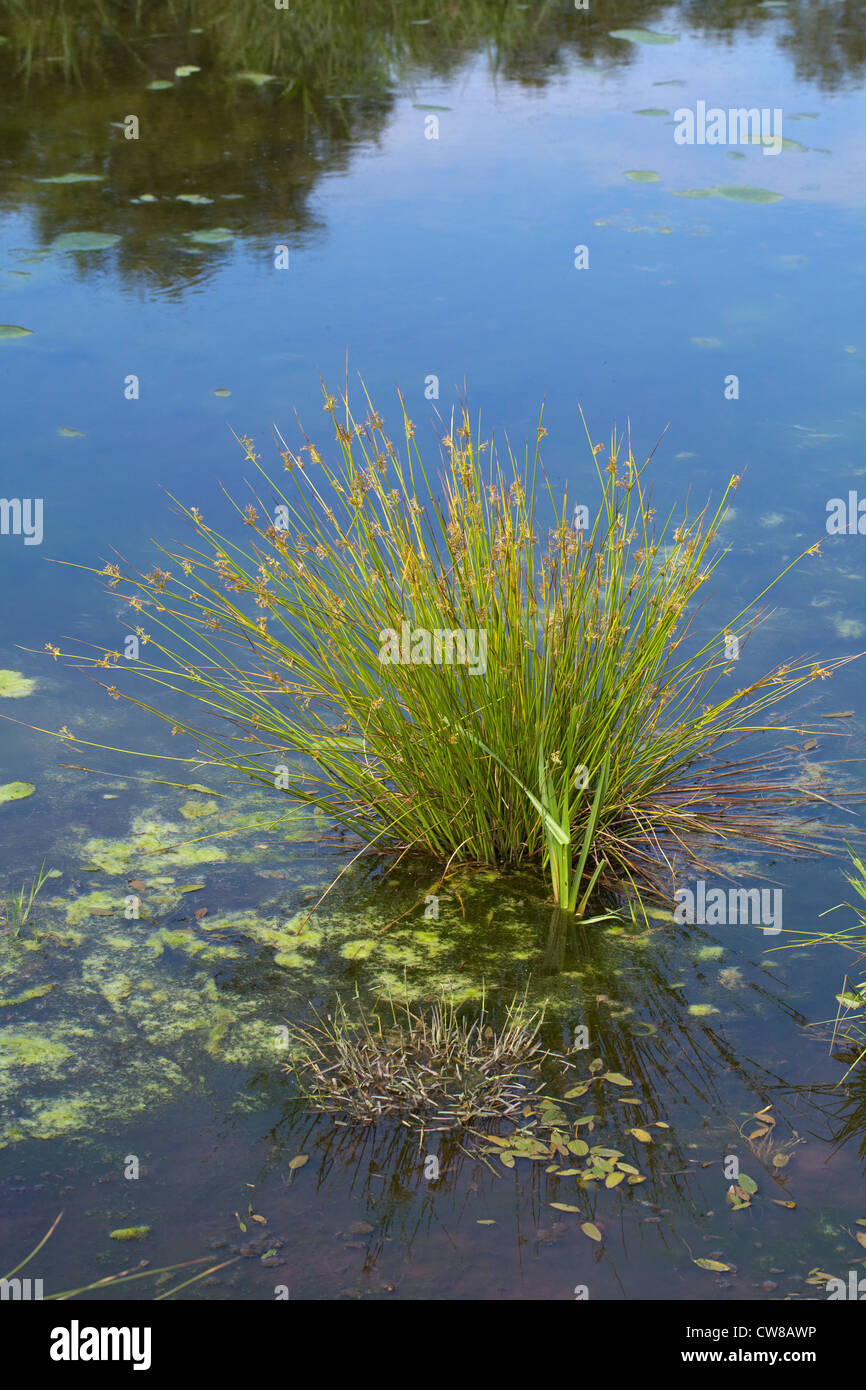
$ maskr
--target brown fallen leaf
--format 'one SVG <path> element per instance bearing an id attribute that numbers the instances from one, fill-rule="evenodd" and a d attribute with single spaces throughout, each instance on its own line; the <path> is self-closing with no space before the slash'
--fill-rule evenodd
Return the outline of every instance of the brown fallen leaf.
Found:
<path id="1" fill-rule="evenodd" d="M 803 745 L 803 751 L 810 751 L 818 747 L 818 739 L 808 739 Z"/>
<path id="2" fill-rule="evenodd" d="M 208 910 L 205 906 L 195 911 L 194 915 L 196 919 L 200 919 L 204 917 L 208 914 Z"/>
<path id="3" fill-rule="evenodd" d="M 796 1209 L 796 1204 L 794 1201 L 777 1199 L 770 1199 L 773 1203 L 788 1209 Z"/>
<path id="4" fill-rule="evenodd" d="M 251 1219 L 256 1222 L 260 1224 L 267 1224 L 267 1218 L 261 1215 L 253 1213 L 250 1213 Z"/>
<path id="5" fill-rule="evenodd" d="M 128 885 L 134 892 L 142 892 L 146 891 L 147 886 L 145 882 L 139 878 L 133 878 L 128 880 Z"/>

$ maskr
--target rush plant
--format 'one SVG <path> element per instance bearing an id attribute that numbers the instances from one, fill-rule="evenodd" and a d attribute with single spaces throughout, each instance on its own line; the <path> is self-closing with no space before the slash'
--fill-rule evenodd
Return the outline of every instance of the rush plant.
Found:
<path id="1" fill-rule="evenodd" d="M 692 635 L 697 600 L 723 554 L 713 542 L 739 477 L 732 477 L 715 511 L 657 521 L 643 481 L 650 460 L 637 464 L 628 439 L 614 433 L 608 451 L 589 440 L 589 477 L 597 476 L 597 505 L 581 530 L 571 523 L 568 498 L 555 499 L 539 461 L 543 424 L 521 465 L 507 445 L 503 461 L 463 407 L 444 429 L 440 479 L 431 476 L 401 398 L 405 448 L 397 451 L 366 394 L 363 418 L 328 393 L 323 400 L 339 445 L 339 461 L 331 465 L 309 439 L 294 453 L 277 434 L 286 481 L 269 478 L 251 439 L 239 441 L 258 480 L 245 507 L 228 496 L 247 538 L 221 535 L 198 508 L 182 506 L 194 539 L 146 574 L 112 562 L 97 571 L 141 614 L 139 661 L 105 650 L 83 664 L 112 670 L 104 688 L 161 718 L 196 751 L 176 761 L 222 765 L 261 784 L 267 809 L 286 796 L 311 806 L 379 847 L 414 847 L 446 860 L 547 867 L 556 904 L 583 915 L 592 890 L 661 891 L 675 856 L 700 843 L 746 838 L 779 851 L 815 846 L 776 820 L 779 809 L 810 798 L 788 782 L 780 754 L 731 762 L 727 750 L 746 735 L 780 731 L 774 706 L 840 664 L 792 660 L 734 690 L 730 642 L 743 643 L 762 615 L 756 607 L 771 585 L 711 637 Z M 121 666 L 156 684 L 157 702 L 113 684 Z"/>

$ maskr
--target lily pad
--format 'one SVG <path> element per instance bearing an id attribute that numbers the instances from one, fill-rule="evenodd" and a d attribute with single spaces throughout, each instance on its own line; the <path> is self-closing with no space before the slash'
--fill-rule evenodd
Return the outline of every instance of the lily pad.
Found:
<path id="1" fill-rule="evenodd" d="M 202 229 L 184 234 L 188 239 L 201 244 L 218 244 L 232 240 L 236 234 L 229 229 L 221 227 L 206 229 Z"/>
<path id="2" fill-rule="evenodd" d="M 32 795 L 36 789 L 35 785 L 19 781 L 14 781 L 0 786 L 0 804 L 26 798 Z"/>
<path id="3" fill-rule="evenodd" d="M 36 687 L 36 681 L 31 678 L 26 678 L 19 672 L 9 669 L 0 670 L 0 698 L 21 698 L 32 694 Z"/>
<path id="4" fill-rule="evenodd" d="M 717 195 L 730 200 L 740 201 L 758 204 L 774 203 L 783 199 L 782 195 L 763 188 L 744 186 L 719 186 L 714 190 Z"/>
<path id="5" fill-rule="evenodd" d="M 17 325 L 10 325 L 0 325 L 0 340 L 10 340 L 32 335 L 32 331 Z"/>
<path id="6" fill-rule="evenodd" d="M 656 45 L 665 44 L 672 44 L 678 41 L 678 36 L 671 36 L 641 29 L 621 29 L 614 31 L 609 31 L 609 36 L 636 43 Z"/>
<path id="7" fill-rule="evenodd" d="M 116 234 L 88 231 L 77 231 L 65 233 L 57 237 L 52 244 L 52 249 L 56 251 L 84 251 L 108 249 L 118 243 L 121 238 Z"/>
<path id="8" fill-rule="evenodd" d="M 656 171 L 639 170 L 624 171 L 626 177 L 632 181 L 642 183 L 656 182 L 660 181 L 660 176 Z"/>

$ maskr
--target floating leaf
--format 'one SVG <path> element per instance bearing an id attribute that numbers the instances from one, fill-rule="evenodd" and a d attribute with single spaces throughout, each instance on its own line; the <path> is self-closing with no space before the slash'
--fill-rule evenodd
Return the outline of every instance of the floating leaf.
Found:
<path id="1" fill-rule="evenodd" d="M 715 189 L 717 195 L 727 199 L 759 204 L 772 203 L 782 200 L 782 195 L 763 188 L 743 186 L 720 186 Z"/>
<path id="2" fill-rule="evenodd" d="M 177 77 L 184 78 L 197 72 L 201 71 L 201 67 L 194 65 L 182 65 L 175 68 L 175 76 Z"/>
<path id="3" fill-rule="evenodd" d="M 720 1011 L 713 1006 L 705 1003 L 698 1003 L 689 1006 L 688 1011 L 691 1016 L 702 1017 L 717 1013 Z"/>
<path id="4" fill-rule="evenodd" d="M 278 79 L 274 75 L 250 71 L 245 71 L 235 74 L 235 80 L 248 82 L 258 87 Z"/>
<path id="5" fill-rule="evenodd" d="M 33 331 L 16 325 L 0 324 L 0 340 L 8 340 L 21 338 L 27 336 L 32 336 Z"/>
<path id="6" fill-rule="evenodd" d="M 605 1179 L 605 1185 L 608 1189 L 617 1186 L 620 1182 L 624 1181 L 626 1175 L 620 1171 L 615 1172 L 609 1172 Z"/>
<path id="7" fill-rule="evenodd" d="M 13 801 L 26 798 L 34 794 L 36 787 L 32 784 L 20 781 L 14 781 L 0 786 L 0 805 Z"/>
<path id="8" fill-rule="evenodd" d="M 749 1141 L 761 1138 L 770 1133 L 770 1129 L 765 1128 L 757 1129 L 746 1136 Z"/>
<path id="9" fill-rule="evenodd" d="M 640 1128 L 631 1128 L 629 1132 L 637 1139 L 641 1142 L 648 1144 L 653 1142 L 651 1134 L 646 1129 Z"/>
<path id="10" fill-rule="evenodd" d="M 866 1217 L 861 1219 L 856 1219 L 855 1224 L 862 1226 L 866 1226 Z"/>
<path id="11" fill-rule="evenodd" d="M 566 1099 L 572 1099 L 577 1098 L 585 1094 L 590 1088 L 589 1083 L 585 1083 L 568 1091 L 564 1094 Z"/>
<path id="12" fill-rule="evenodd" d="M 726 1194 L 726 1201 L 732 1206 L 734 1210 L 742 1209 L 750 1205 L 749 1196 L 745 1189 L 736 1184 L 731 1186 Z"/>
<path id="13" fill-rule="evenodd" d="M 629 1087 L 635 1085 L 632 1081 L 621 1074 L 617 1073 L 608 1072 L 603 1075 L 602 1079 L 618 1086 Z"/>
<path id="14" fill-rule="evenodd" d="M 552 1202 L 548 1204 L 553 1208 L 557 1210 L 572 1213 L 579 1213 L 579 1207 L 569 1204 L 556 1202 Z"/>
<path id="15" fill-rule="evenodd" d="M 203 229 L 183 234 L 189 239 L 199 244 L 219 244 L 233 239 L 235 234 L 232 230 L 226 228 L 219 227 L 208 229 Z"/>
<path id="16" fill-rule="evenodd" d="M 634 43 L 655 45 L 672 44 L 678 41 L 678 37 L 641 29 L 627 28 L 609 32 L 609 36 Z"/>
<path id="17" fill-rule="evenodd" d="M 290 1160 L 288 1166 L 290 1170 L 297 1170 L 306 1164 L 309 1160 L 309 1155 L 303 1154 L 294 1157 Z"/>
<path id="18" fill-rule="evenodd" d="M 717 1272 L 731 1272 L 732 1267 L 724 1263 L 709 1259 L 702 1258 L 692 1261 L 698 1266 L 702 1268 Z"/>
<path id="19" fill-rule="evenodd" d="M 515 1162 L 515 1158 L 513 1153 L 509 1151 L 502 1151 L 499 1156 L 503 1165 L 510 1169 L 514 1167 Z"/>
<path id="20" fill-rule="evenodd" d="M 105 181 L 105 176 L 100 174 L 71 172 L 66 174 L 36 179 L 34 181 L 41 184 L 72 184 Z"/>
<path id="21" fill-rule="evenodd" d="M 754 1179 L 742 1173 L 739 1179 L 739 1186 L 745 1190 L 748 1194 L 752 1195 L 757 1192 L 758 1186 Z"/>
<path id="22" fill-rule="evenodd" d="M 625 172 L 625 176 L 632 181 L 642 183 L 655 182 L 660 181 L 660 177 L 658 173 L 654 171 L 642 170 L 630 170 Z"/>
<path id="23" fill-rule="evenodd" d="M 671 1127 L 667 1122 L 655 1121 L 657 1122 L 652 1122 L 656 1127 L 664 1129 L 670 1129 Z"/>
<path id="24" fill-rule="evenodd" d="M 66 438 L 71 438 L 86 437 L 85 432 L 64 426 L 65 427 L 59 427 L 58 432 L 59 435 Z"/>
<path id="25" fill-rule="evenodd" d="M 162 79 L 156 79 L 147 84 L 146 90 L 153 91 L 164 90 L 172 88 L 174 85 L 173 81 Z"/>
<path id="26" fill-rule="evenodd" d="M 636 1176 L 639 1176 L 639 1170 L 629 1163 L 622 1161 L 618 1161 L 616 1166 L 624 1173 Z"/>
<path id="27" fill-rule="evenodd" d="M 491 1226 L 496 1224 L 495 1220 L 489 1219 L 477 1219 L 475 1223 L 480 1225 Z"/>
<path id="28" fill-rule="evenodd" d="M 53 250 L 62 252 L 71 251 L 86 251 L 107 249 L 115 245 L 121 238 L 116 234 L 88 231 L 78 231 L 65 233 L 57 237 L 51 244 Z"/>
<path id="29" fill-rule="evenodd" d="M 250 1213 L 252 1220 L 260 1224 L 267 1224 L 267 1218 L 261 1215 L 253 1213 Z"/>
<path id="30" fill-rule="evenodd" d="M 198 194 L 182 194 L 176 196 L 176 201 L 183 201 L 191 205 L 211 204 L 214 200 L 204 195 Z"/>
<path id="31" fill-rule="evenodd" d="M 145 1237 L 149 1234 L 151 1227 L 148 1225 L 123 1228 L 117 1228 L 109 1233 L 109 1238 L 124 1241 L 141 1239 Z"/>
<path id="32" fill-rule="evenodd" d="M 781 1168 L 787 1165 L 789 1161 L 789 1155 L 782 1153 L 778 1153 L 773 1156 L 772 1163 L 777 1168 Z"/>
<path id="33" fill-rule="evenodd" d="M 568 1142 L 567 1147 L 570 1152 L 579 1157 L 585 1156 L 589 1150 L 589 1145 L 583 1140 L 577 1139 Z"/>
<path id="34" fill-rule="evenodd" d="M 862 1232 L 855 1232 L 855 1238 L 860 1245 L 866 1248 L 866 1233 Z"/>
<path id="35" fill-rule="evenodd" d="M 646 1177 L 643 1175 L 637 1175 L 635 1176 L 630 1176 L 628 1179 L 628 1183 L 631 1185 L 635 1185 L 646 1181 Z"/>
<path id="36" fill-rule="evenodd" d="M 213 393 L 215 396 L 222 397 L 231 397 L 231 390 L 227 388 L 216 388 Z"/>
<path id="37" fill-rule="evenodd" d="M 594 1241 L 601 1242 L 602 1238 L 601 1232 L 595 1224 L 590 1222 L 586 1222 L 581 1224 L 580 1228 L 585 1235 Z"/>

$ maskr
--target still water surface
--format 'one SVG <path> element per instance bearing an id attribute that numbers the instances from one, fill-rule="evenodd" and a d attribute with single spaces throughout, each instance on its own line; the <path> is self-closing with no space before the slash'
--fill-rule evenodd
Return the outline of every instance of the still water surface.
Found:
<path id="1" fill-rule="evenodd" d="M 520 451 L 545 400 L 545 465 L 554 489 L 593 501 L 580 404 L 596 439 L 630 425 L 636 455 L 650 453 L 659 504 L 718 496 L 733 472 L 743 475 L 705 618 L 718 626 L 824 531 L 827 500 L 864 486 L 866 9 L 861 5 L 602 5 L 417 5 L 383 7 L 319 33 L 310 5 L 263 22 L 238 4 L 229 30 L 192 3 L 146 33 L 125 20 L 110 35 L 84 22 L 75 39 L 37 44 L 29 83 L 15 68 L 24 41 L 8 13 L 0 53 L 0 319 L 31 334 L 1 342 L 4 496 L 45 499 L 42 545 L 0 537 L 3 606 L 0 664 L 37 682 L 31 694 L 2 702 L 11 718 L 106 746 L 79 750 L 14 723 L 0 723 L 2 779 L 34 782 L 35 795 L 1 807 L 0 874 L 6 895 L 46 864 L 57 872 L 38 899 L 39 946 L 5 938 L 0 956 L 1 1249 L 10 1268 L 65 1211 L 40 1268 L 48 1293 L 79 1286 L 147 1258 L 154 1269 L 207 1255 L 236 1261 L 179 1297 L 272 1298 L 279 1283 L 295 1298 L 574 1298 L 767 1298 L 826 1296 L 803 1281 L 816 1269 L 845 1278 L 861 1253 L 849 1232 L 862 1216 L 866 1084 L 809 1024 L 831 1017 L 848 958 L 744 927 L 659 929 L 641 943 L 588 929 L 561 939 L 539 881 L 469 874 L 428 940 L 400 924 L 368 954 L 357 946 L 406 909 L 436 876 L 430 865 L 359 860 L 315 917 L 316 938 L 288 951 L 279 925 L 301 920 L 349 857 L 312 817 L 276 826 L 272 807 L 210 775 L 109 751 L 175 752 L 156 726 L 41 652 L 47 641 L 117 647 L 129 612 L 84 569 L 120 554 L 148 568 L 160 544 L 186 538 L 169 493 L 220 523 L 230 515 L 219 483 L 241 497 L 246 471 L 232 431 L 253 437 L 266 465 L 278 462 L 273 425 L 292 443 L 299 421 L 328 453 L 318 374 L 335 390 L 360 373 L 379 411 L 393 424 L 399 388 L 430 452 L 457 391 Z M 547 1043 L 568 1048 L 577 1024 L 588 1025 L 595 1055 L 639 1085 L 639 1122 L 662 1121 L 650 1153 L 623 1139 L 648 1181 L 593 1199 L 600 1246 L 549 1203 L 575 1201 L 575 1185 L 535 1164 L 486 1165 L 450 1137 L 423 1146 L 398 1124 L 360 1135 L 306 1115 L 280 1068 L 273 1029 L 350 988 L 401 987 L 405 975 L 422 996 L 448 978 L 468 1001 L 486 987 L 551 999 Z M 742 679 L 788 655 L 842 656 L 862 649 L 863 537 L 836 537 L 774 590 L 775 610 L 742 657 Z M 781 108 L 787 145 L 776 157 L 755 146 L 678 146 L 673 112 L 697 104 Z M 846 893 L 840 861 L 764 865 L 761 881 L 783 887 L 785 929 L 805 932 Z M 808 759 L 863 757 L 862 665 L 853 663 L 801 708 L 856 711 Z M 736 1152 L 760 1190 L 747 1210 L 729 1210 L 721 1161 Z M 767 1105 L 776 1121 L 773 1152 L 759 1162 L 742 1136 Z M 616 1145 L 632 1121 L 612 1098 L 595 1130 Z M 123 920 L 128 878 L 146 883 L 140 921 Z M 148 1224 L 142 1243 L 118 1248 L 109 1230 Z M 102 249 L 67 250 L 77 232 L 104 234 Z M 154 776 L 207 785 L 214 795 L 154 784 Z M 725 861 L 733 875 L 755 865 L 741 845 Z M 619 30 L 650 30 L 669 44 L 610 37 Z M 114 1289 L 113 1297 L 152 1297 L 144 1280 Z M 423 1176 L 429 1151 L 439 1155 L 439 1181 Z M 141 1160 L 137 1183 L 122 1176 L 130 1154 Z M 695 1267 L 697 1257 L 731 1265 L 721 1274 Z M 139 115 L 139 139 L 125 139 L 127 113 Z M 288 247 L 289 269 L 274 269 L 276 247 Z"/>

